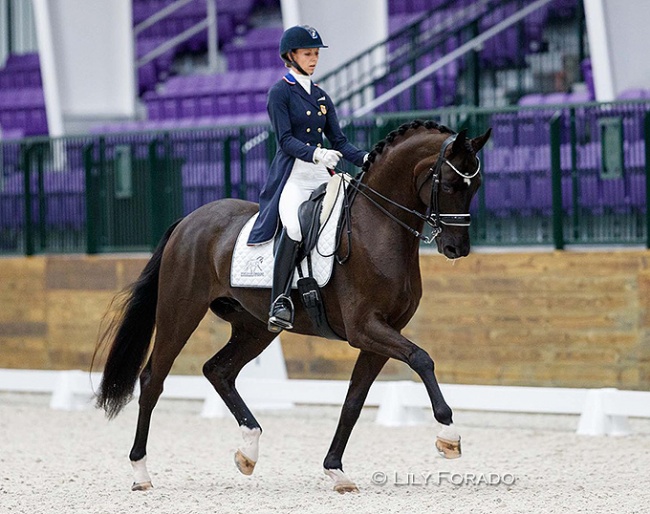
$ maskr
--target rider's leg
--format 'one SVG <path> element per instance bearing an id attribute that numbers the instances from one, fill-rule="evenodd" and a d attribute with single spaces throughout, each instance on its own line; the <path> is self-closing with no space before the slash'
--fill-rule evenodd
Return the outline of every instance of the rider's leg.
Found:
<path id="1" fill-rule="evenodd" d="M 311 164 L 296 160 L 289 177 L 282 191 L 279 202 L 279 211 L 280 219 L 284 228 L 276 250 L 274 266 L 274 275 L 271 299 L 272 303 L 269 315 L 268 329 L 273 332 L 279 332 L 283 329 L 292 329 L 294 308 L 290 298 L 291 287 L 296 263 L 296 256 L 302 237 L 298 215 L 299 205 L 308 199 L 312 192 L 319 184 L 328 179 L 329 175 L 325 169 L 316 168 Z"/>
<path id="2" fill-rule="evenodd" d="M 288 236 L 286 229 L 283 229 L 282 233 L 277 245 L 275 255 L 273 283 L 271 297 L 272 303 L 269 314 L 268 329 L 273 332 L 279 332 L 283 329 L 291 329 L 293 325 L 294 308 L 290 296 L 293 277 L 296 265 L 296 258 L 300 241 L 295 241 Z"/>

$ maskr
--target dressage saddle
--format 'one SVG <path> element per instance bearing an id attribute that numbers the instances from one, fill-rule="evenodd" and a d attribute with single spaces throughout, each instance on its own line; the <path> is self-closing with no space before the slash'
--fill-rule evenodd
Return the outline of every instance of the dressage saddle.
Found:
<path id="1" fill-rule="evenodd" d="M 327 182 L 314 190 L 309 199 L 302 203 L 299 209 L 299 220 L 303 237 L 296 262 L 300 263 L 306 258 L 308 270 L 307 276 L 303 276 L 302 265 L 297 265 L 299 277 L 297 285 L 301 300 L 311 320 L 315 330 L 319 335 L 328 339 L 345 340 L 333 331 L 328 322 L 320 289 L 317 282 L 313 276 L 312 263 L 310 253 L 317 245 L 321 224 L 321 214 L 326 193 Z"/>

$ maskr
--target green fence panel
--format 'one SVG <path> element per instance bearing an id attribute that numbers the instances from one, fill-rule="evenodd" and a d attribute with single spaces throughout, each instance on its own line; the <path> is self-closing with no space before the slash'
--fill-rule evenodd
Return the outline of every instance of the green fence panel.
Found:
<path id="1" fill-rule="evenodd" d="M 257 125 L 91 135 L 50 139 L 40 138 L 0 142 L 0 254 L 89 253 L 150 250 L 170 223 L 215 199 L 231 197 L 257 202 L 271 160 L 276 151 L 275 137 L 268 125 Z M 343 130 L 353 143 L 368 150 L 398 126 L 416 119 L 433 119 L 455 130 L 466 128 L 472 138 L 492 127 L 493 136 L 481 153 L 483 184 L 471 208 L 474 220 L 470 229 L 474 246 L 541 245 L 559 248 L 579 244 L 617 244 L 650 246 L 648 231 L 649 158 L 650 102 L 621 102 L 494 109 L 469 108 L 406 112 L 343 120 Z M 354 175 L 359 169 L 345 162 L 342 169 Z"/>

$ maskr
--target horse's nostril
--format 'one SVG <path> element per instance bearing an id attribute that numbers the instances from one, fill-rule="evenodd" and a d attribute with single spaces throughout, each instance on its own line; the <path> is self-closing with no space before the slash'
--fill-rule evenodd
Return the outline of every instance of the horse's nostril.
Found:
<path id="1" fill-rule="evenodd" d="M 460 257 L 460 253 L 457 247 L 452 245 L 446 245 L 444 248 L 444 255 L 450 258 L 456 258 Z"/>

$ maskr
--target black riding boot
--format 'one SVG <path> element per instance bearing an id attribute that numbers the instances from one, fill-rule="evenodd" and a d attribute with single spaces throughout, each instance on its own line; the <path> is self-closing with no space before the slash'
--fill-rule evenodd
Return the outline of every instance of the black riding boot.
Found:
<path id="1" fill-rule="evenodd" d="M 289 238 L 284 229 L 278 242 L 275 255 L 273 283 L 271 297 L 272 304 L 269 313 L 268 330 L 272 332 L 277 333 L 284 329 L 293 329 L 294 307 L 290 296 L 293 277 L 296 265 L 296 259 L 300 243 Z"/>

